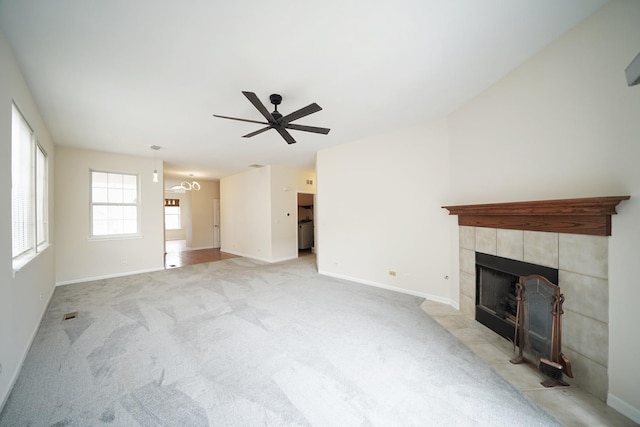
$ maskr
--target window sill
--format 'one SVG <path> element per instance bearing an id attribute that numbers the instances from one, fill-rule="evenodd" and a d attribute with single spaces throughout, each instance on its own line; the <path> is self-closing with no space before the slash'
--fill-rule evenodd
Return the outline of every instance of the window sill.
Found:
<path id="1" fill-rule="evenodd" d="M 13 260 L 13 278 L 15 278 L 17 272 L 21 271 L 26 265 L 36 258 L 48 248 L 50 247 L 50 243 L 46 243 L 39 246 L 37 251 L 33 250 L 14 259 Z"/>

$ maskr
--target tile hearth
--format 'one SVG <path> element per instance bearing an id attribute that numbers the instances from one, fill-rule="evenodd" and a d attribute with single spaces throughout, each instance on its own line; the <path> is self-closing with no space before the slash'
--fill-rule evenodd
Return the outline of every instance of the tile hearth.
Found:
<path id="1" fill-rule="evenodd" d="M 606 426 L 627 427 L 638 426 L 633 421 L 625 417 L 579 386 L 556 388 L 544 388 L 540 383 L 544 378 L 538 371 L 527 365 L 513 365 L 509 361 L 515 354 L 512 344 L 484 326 L 448 305 L 426 300 L 421 304 L 421 308 L 491 366 L 493 370 L 522 392 L 565 426 Z"/>

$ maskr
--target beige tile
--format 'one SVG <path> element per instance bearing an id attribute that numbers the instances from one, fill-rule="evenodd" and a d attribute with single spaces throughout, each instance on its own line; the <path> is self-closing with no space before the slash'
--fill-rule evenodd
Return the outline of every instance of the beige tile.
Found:
<path id="1" fill-rule="evenodd" d="M 460 276 L 460 292 L 474 299 L 475 299 L 476 295 L 476 283 L 475 274 L 469 274 L 461 271 Z"/>
<path id="2" fill-rule="evenodd" d="M 567 390 L 567 394 L 574 404 L 591 413 L 596 417 L 596 421 L 600 423 L 604 426 L 616 426 L 623 427 L 638 426 L 634 422 L 607 405 L 601 400 L 586 391 L 580 387 L 572 387 Z"/>
<path id="3" fill-rule="evenodd" d="M 562 318 L 562 344 L 563 348 L 569 348 L 598 363 L 607 366 L 608 356 L 608 325 L 595 319 L 565 309 Z"/>
<path id="4" fill-rule="evenodd" d="M 475 248 L 477 252 L 486 253 L 492 255 L 496 255 L 497 251 L 497 231 L 495 228 L 491 228 L 475 227 Z"/>
<path id="5" fill-rule="evenodd" d="M 516 387 L 521 389 L 531 399 L 566 426 L 612 426 L 629 427 L 638 425 L 603 403 L 607 393 L 606 386 L 608 384 L 606 368 L 577 354 L 567 347 L 563 350 L 572 362 L 575 379 L 565 378 L 573 385 L 569 387 L 545 388 L 539 383 L 546 378 L 530 365 L 515 365 L 505 362 L 502 355 L 514 354 L 512 344 L 477 322 L 468 322 L 471 326 L 455 330 L 455 335 L 478 356 L 489 363 L 493 369 Z M 433 317 L 453 317 L 461 313 L 447 305 L 431 301 L 425 301 L 420 305 L 424 310 L 434 312 Z M 581 386 L 576 386 L 580 381 L 586 383 L 586 389 Z M 452 325 L 459 325 L 457 321 L 452 320 Z M 593 390 L 595 396 L 586 390 Z"/>
<path id="6" fill-rule="evenodd" d="M 441 324 L 466 345 L 470 343 L 488 343 L 496 345 L 497 344 L 504 340 L 503 338 L 483 325 L 476 321 L 474 317 L 469 318 L 461 315 L 461 321 L 457 321 L 453 319 L 449 320 L 444 320 Z M 450 328 L 446 326 L 451 325 Z"/>
<path id="7" fill-rule="evenodd" d="M 566 379 L 571 383 L 579 386 L 605 402 L 608 392 L 608 375 L 606 367 L 591 360 L 573 351 L 571 348 L 563 347 L 562 351 L 570 360 L 573 372 L 574 378 Z"/>
<path id="8" fill-rule="evenodd" d="M 490 364 L 499 363 L 505 363 L 517 356 L 517 352 L 514 352 L 512 347 L 508 348 L 491 343 L 485 342 L 470 342 L 465 344 L 475 353 L 485 361 Z"/>
<path id="9" fill-rule="evenodd" d="M 501 349 L 504 352 L 515 355 L 518 351 L 517 346 L 514 350 L 513 342 L 502 337 L 500 337 L 500 339 L 492 343 L 494 345 Z"/>
<path id="10" fill-rule="evenodd" d="M 466 273 L 475 275 L 475 251 L 466 249 L 460 248 L 459 253 L 459 257 L 460 271 Z"/>
<path id="11" fill-rule="evenodd" d="M 452 331 L 458 329 L 463 329 L 471 327 L 474 320 L 460 315 L 450 315 L 448 316 L 438 316 L 435 320 L 439 323 L 447 330 Z"/>
<path id="12" fill-rule="evenodd" d="M 475 309 L 476 305 L 475 302 L 475 298 L 472 298 L 461 293 L 460 298 L 460 310 L 462 315 L 469 318 L 475 319 Z"/>
<path id="13" fill-rule="evenodd" d="M 564 308 L 593 318 L 608 324 L 609 314 L 609 289 L 607 280 L 560 270 L 559 273 L 560 290 L 565 296 Z"/>
<path id="14" fill-rule="evenodd" d="M 564 425 L 569 427 L 596 426 L 618 426 L 623 427 L 636 425 L 633 422 L 615 411 L 599 400 L 577 387 L 561 387 L 541 390 L 536 390 L 526 391 L 525 394 L 540 406 L 548 413 L 553 416 Z"/>
<path id="15" fill-rule="evenodd" d="M 497 256 L 513 259 L 521 261 L 523 260 L 524 252 L 523 254 L 524 246 L 524 232 L 521 230 L 515 230 L 497 229 Z"/>
<path id="16" fill-rule="evenodd" d="M 434 318 L 438 316 L 445 315 L 460 315 L 460 311 L 449 305 L 439 302 L 428 300 L 424 300 L 420 305 L 421 309 Z"/>
<path id="17" fill-rule="evenodd" d="M 474 320 L 474 321 L 471 327 L 474 329 L 474 335 L 479 339 L 475 341 L 482 341 L 496 345 L 506 342 L 509 343 L 505 339 L 484 325 Z"/>
<path id="18" fill-rule="evenodd" d="M 465 328 L 451 329 L 450 332 L 466 345 L 469 345 L 469 343 L 486 343 L 488 342 L 486 338 L 483 334 L 479 333 L 477 329 L 473 327 L 467 327 Z"/>
<path id="19" fill-rule="evenodd" d="M 475 227 L 465 226 L 459 226 L 459 244 L 461 248 L 467 249 L 475 251 Z"/>
<path id="20" fill-rule="evenodd" d="M 558 233 L 541 232 L 533 231 L 524 231 L 524 261 L 530 263 L 537 264 L 553 268 L 558 268 Z"/>
<path id="21" fill-rule="evenodd" d="M 593 236 L 566 234 L 559 234 L 559 268 L 563 270 L 606 279 L 608 278 L 608 237 L 602 236 Z"/>
<path id="22" fill-rule="evenodd" d="M 508 362 L 506 363 L 491 364 L 492 369 L 507 381 L 521 391 L 530 390 L 545 389 L 541 382 L 548 379 L 534 367 L 526 363 L 516 365 Z"/>

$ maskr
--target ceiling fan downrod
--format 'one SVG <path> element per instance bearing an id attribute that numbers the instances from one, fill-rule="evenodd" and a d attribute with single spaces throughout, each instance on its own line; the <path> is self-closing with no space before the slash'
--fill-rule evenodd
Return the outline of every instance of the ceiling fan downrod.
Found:
<path id="1" fill-rule="evenodd" d="M 283 116 L 279 113 L 277 109 L 278 105 L 280 105 L 282 101 L 282 96 L 278 94 L 271 94 L 269 98 L 271 103 L 275 106 L 275 110 L 271 113 L 275 120 L 279 122 L 279 121 Z"/>

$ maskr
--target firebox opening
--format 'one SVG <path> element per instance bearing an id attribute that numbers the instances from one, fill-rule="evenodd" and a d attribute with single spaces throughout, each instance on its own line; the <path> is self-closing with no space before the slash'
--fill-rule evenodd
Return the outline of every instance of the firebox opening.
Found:
<path id="1" fill-rule="evenodd" d="M 521 276 L 526 276 L 536 274 L 543 276 L 553 283 L 558 285 L 558 270 L 556 269 L 497 256 L 476 252 L 476 320 L 508 340 L 513 340 L 515 335 L 515 321 L 517 308 L 516 291 L 516 285 Z"/>

